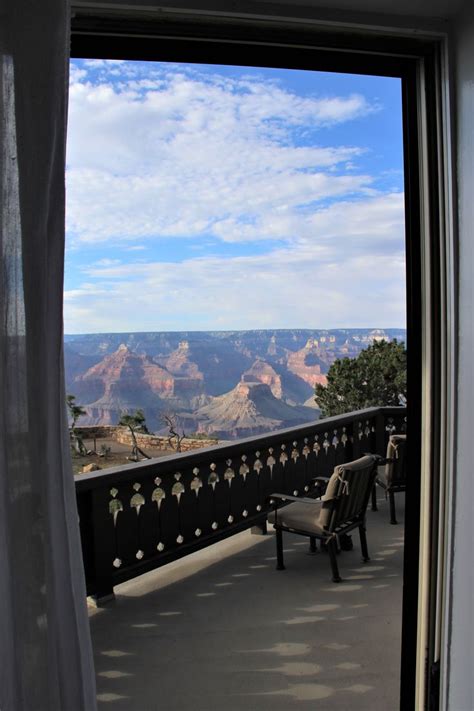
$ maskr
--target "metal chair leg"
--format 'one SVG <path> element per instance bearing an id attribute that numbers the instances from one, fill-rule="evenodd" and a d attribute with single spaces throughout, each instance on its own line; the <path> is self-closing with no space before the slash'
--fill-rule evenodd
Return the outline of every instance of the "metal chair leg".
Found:
<path id="1" fill-rule="evenodd" d="M 327 547 L 330 559 L 331 568 L 332 572 L 332 578 L 333 582 L 338 583 L 342 581 L 342 579 L 339 574 L 338 566 L 337 561 L 337 544 L 335 538 L 331 538 L 327 543 Z"/>
<path id="2" fill-rule="evenodd" d="M 370 560 L 368 553 L 367 539 L 366 534 L 366 530 L 365 526 L 361 525 L 359 527 L 359 534 L 363 561 L 366 562 Z"/>
<path id="3" fill-rule="evenodd" d="M 390 523 L 395 525 L 399 522 L 396 520 L 395 503 L 395 499 L 394 492 L 389 490 L 390 515 Z"/>
<path id="4" fill-rule="evenodd" d="M 283 558 L 283 545 L 282 530 L 278 528 L 276 530 L 276 536 L 277 558 L 277 563 L 276 570 L 285 570 Z"/>
<path id="5" fill-rule="evenodd" d="M 372 511 L 377 511 L 378 509 L 377 504 L 376 485 L 374 482 L 371 493 L 371 507 Z"/>

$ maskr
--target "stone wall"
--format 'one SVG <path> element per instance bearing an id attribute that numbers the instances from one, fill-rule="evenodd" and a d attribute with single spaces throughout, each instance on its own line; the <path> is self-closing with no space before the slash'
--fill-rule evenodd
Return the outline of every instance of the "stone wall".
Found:
<path id="1" fill-rule="evenodd" d="M 137 433 L 136 438 L 138 446 L 144 449 L 151 448 L 170 452 L 175 451 L 170 446 L 167 437 L 150 434 L 141 434 Z M 218 443 L 218 439 L 196 439 L 187 437 L 181 441 L 181 451 L 187 451 L 214 446 Z M 113 438 L 120 443 L 132 446 L 132 439 L 131 434 L 128 428 L 117 427 Z"/>
<path id="2" fill-rule="evenodd" d="M 98 425 L 96 426 L 84 426 L 75 428 L 78 435 L 87 440 L 95 438 L 99 439 L 103 438 L 112 439 L 122 444 L 132 446 L 132 438 L 129 429 L 125 427 L 115 426 Z M 150 434 L 140 434 L 136 433 L 136 438 L 138 446 L 145 449 L 150 448 L 171 452 L 174 451 L 170 446 L 167 437 Z M 215 446 L 218 442 L 218 439 L 184 438 L 181 443 L 181 451 L 187 451 Z"/>
<path id="3" fill-rule="evenodd" d="M 85 439 L 102 438 L 115 439 L 115 434 L 117 429 L 118 429 L 116 425 L 92 425 L 90 426 L 76 426 L 75 430 L 78 435 Z"/>

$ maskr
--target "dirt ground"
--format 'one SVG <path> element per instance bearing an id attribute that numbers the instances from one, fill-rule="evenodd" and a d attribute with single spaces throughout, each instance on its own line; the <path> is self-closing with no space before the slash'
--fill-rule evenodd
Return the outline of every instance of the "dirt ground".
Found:
<path id="1" fill-rule="evenodd" d="M 95 454 L 90 454 L 86 456 L 81 456 L 73 454 L 72 460 L 73 466 L 73 473 L 78 474 L 82 473 L 83 467 L 92 463 L 96 464 L 102 469 L 119 466 L 131 463 L 127 457 L 131 454 L 131 447 L 128 445 L 121 444 L 112 439 L 104 438 L 97 438 L 95 442 L 91 439 L 85 439 L 84 444 L 87 450 L 101 452 L 101 446 L 110 447 L 111 451 L 106 457 Z M 165 451 L 152 448 L 142 449 L 147 454 L 152 458 L 167 456 L 173 453 L 174 450 Z"/>

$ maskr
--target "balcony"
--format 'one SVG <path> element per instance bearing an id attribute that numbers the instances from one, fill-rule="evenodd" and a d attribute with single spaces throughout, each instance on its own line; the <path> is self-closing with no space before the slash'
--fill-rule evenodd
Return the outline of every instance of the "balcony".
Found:
<path id="1" fill-rule="evenodd" d="M 304 496 L 313 476 L 330 474 L 335 464 L 352 459 L 368 451 L 383 453 L 389 433 L 405 429 L 404 408 L 374 408 L 235 443 L 77 477 L 76 482 L 88 593 L 102 602 L 117 596 L 117 603 L 91 610 L 91 626 L 96 659 L 98 698 L 103 708 L 136 710 L 160 708 L 169 711 L 223 709 L 230 711 L 306 708 L 396 709 L 398 705 L 403 538 L 403 525 L 390 526 L 387 502 L 380 495 L 379 512 L 368 512 L 368 540 L 371 563 L 361 564 L 357 534 L 353 551 L 341 552 L 340 565 L 343 584 L 332 584 L 326 553 L 306 556 L 306 540 L 289 535 L 284 538 L 288 570 L 275 572 L 274 536 L 251 535 L 247 529 L 262 533 L 265 529 L 266 497 L 275 490 Z"/>

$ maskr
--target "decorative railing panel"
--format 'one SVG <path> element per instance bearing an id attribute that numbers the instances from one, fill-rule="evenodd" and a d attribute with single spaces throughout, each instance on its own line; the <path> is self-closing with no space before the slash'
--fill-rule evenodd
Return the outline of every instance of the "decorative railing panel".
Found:
<path id="1" fill-rule="evenodd" d="M 180 454 L 75 477 L 88 594 L 103 597 L 112 594 L 113 586 L 247 528 L 264 525 L 267 509 L 266 498 L 275 491 L 303 497 L 308 491 L 315 476 L 330 476 L 336 464 L 349 461 L 369 452 L 384 454 L 389 433 L 405 429 L 405 408 L 373 408 L 309 424 L 190 453 Z"/>

